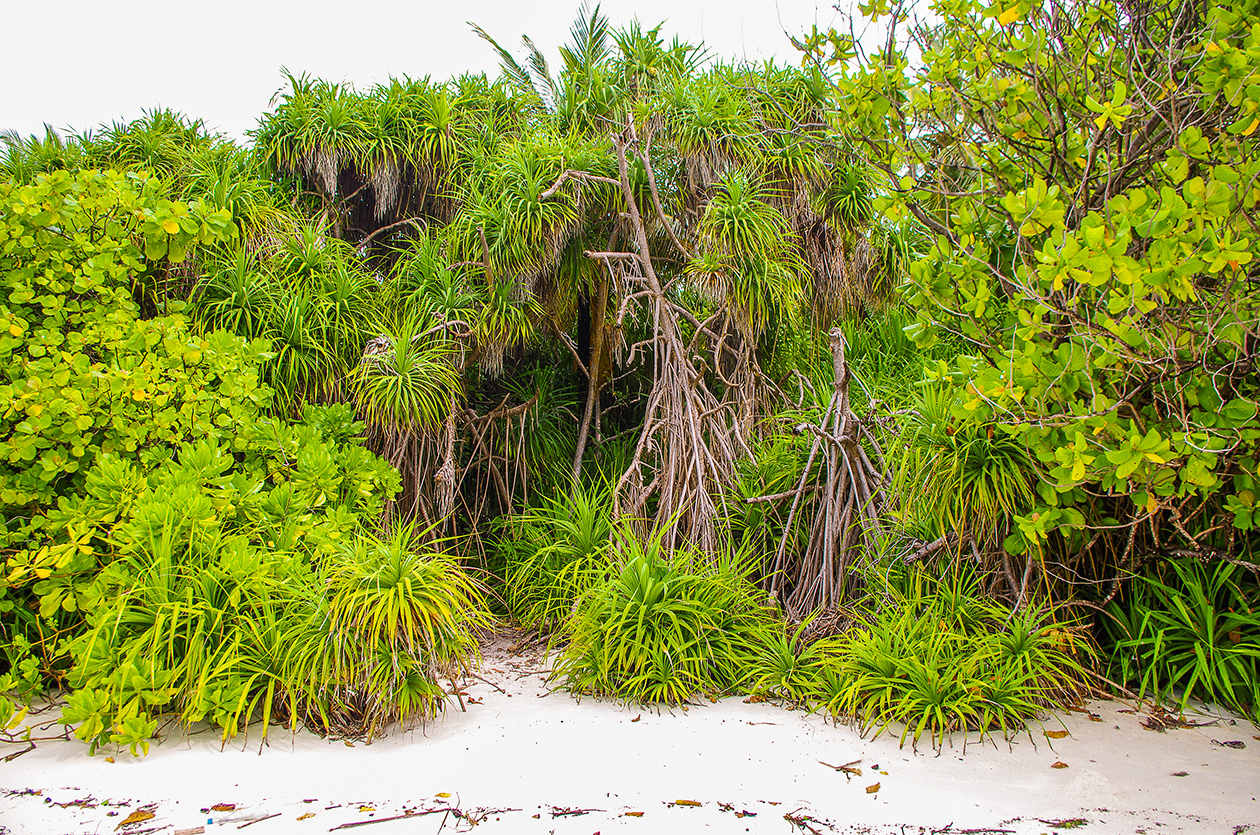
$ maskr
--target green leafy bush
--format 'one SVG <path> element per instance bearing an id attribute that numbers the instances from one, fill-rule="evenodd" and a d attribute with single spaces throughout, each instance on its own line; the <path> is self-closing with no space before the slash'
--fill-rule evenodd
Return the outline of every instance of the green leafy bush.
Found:
<path id="1" fill-rule="evenodd" d="M 294 604 L 293 585 L 311 580 L 309 568 L 295 555 L 256 548 L 240 537 L 227 537 L 207 523 L 211 513 L 195 492 L 185 488 L 175 498 L 147 502 L 128 527 L 142 538 L 104 572 L 105 599 L 89 618 L 90 629 L 71 645 L 76 662 L 68 681 L 76 689 L 68 696 L 62 717 L 93 750 L 105 741 L 146 748 L 162 716 L 173 715 L 185 724 L 204 721 L 221 728 L 224 741 L 238 734 L 251 719 L 262 719 L 264 731 L 285 692 L 281 660 L 284 611 Z"/>
<path id="2" fill-rule="evenodd" d="M 270 401 L 267 388 L 259 386 L 255 366 L 264 346 L 222 336 L 203 339 L 191 334 L 179 315 L 142 320 L 135 296 L 155 267 L 143 251 L 159 248 L 155 241 L 184 236 L 210 242 L 228 235 L 225 216 L 212 212 L 201 218 L 191 206 L 161 198 L 159 183 L 151 178 L 107 172 L 56 172 L 22 186 L 0 181 L 0 285 L 2 289 L 0 347 L 0 395 L 10 406 L 0 418 L 0 501 L 7 519 L 25 516 L 73 489 L 98 453 L 135 454 L 153 461 L 161 460 L 163 449 L 197 437 L 220 436 L 225 429 L 248 420 Z M 180 216 L 159 225 L 154 218 Z"/>
<path id="3" fill-rule="evenodd" d="M 1207 565 L 1191 558 L 1166 561 L 1134 579 L 1126 603 L 1110 602 L 1104 624 L 1113 644 L 1111 659 L 1113 673 L 1121 682 L 1137 687 L 1139 695 L 1178 701 L 1183 710 L 1191 697 L 1224 705 L 1260 724 L 1260 609 L 1256 602 L 1260 597 L 1256 580 L 1231 563 L 1217 562 Z"/>
<path id="4" fill-rule="evenodd" d="M 1201 5 L 1160 2 L 1134 7 L 1105 0 L 1046 5 L 935 0 L 939 26 L 904 27 L 888 4 L 870 4 L 868 14 L 887 33 L 886 52 L 860 57 L 840 32 L 815 33 L 801 43 L 809 58 L 834 69 L 838 129 L 885 178 L 873 206 L 892 220 L 912 219 L 931 236 L 912 263 L 903 298 L 917 318 L 904 332 L 926 349 L 943 337 L 965 347 L 965 353 L 929 367 L 928 374 L 950 392 L 950 437 L 925 438 L 940 454 L 924 457 L 932 491 L 949 486 L 952 459 L 995 489 L 936 492 L 972 509 L 994 536 L 980 550 L 990 569 L 1014 564 L 998 578 L 1011 600 L 1029 594 L 1104 596 L 1137 556 L 1175 550 L 1246 555 L 1255 551 L 1257 455 L 1260 434 L 1254 338 L 1260 314 L 1256 266 L 1260 243 L 1253 220 L 1260 172 L 1260 86 L 1251 83 L 1260 62 L 1260 33 L 1252 0 L 1227 0 Z M 1047 565 L 1034 591 L 1019 580 L 1021 565 Z M 981 459 L 1026 481 L 989 478 Z M 986 504 L 1002 512 L 985 520 Z"/>
<path id="5" fill-rule="evenodd" d="M 0 417 L 0 504 L 4 521 L 0 541 L 7 553 L 0 611 L 5 630 L 3 671 L 17 677 L 19 690 L 36 689 L 65 670 L 63 638 L 75 635 L 84 609 L 96 599 L 92 583 L 107 544 L 96 536 L 126 513 L 126 505 L 112 506 L 114 495 L 133 496 L 149 471 L 171 458 L 178 446 L 197 440 L 230 447 L 225 456 L 244 452 L 251 428 L 271 398 L 268 388 L 259 385 L 257 366 L 266 346 L 219 334 L 194 336 L 178 313 L 142 320 L 140 300 L 148 298 L 155 275 L 192 245 L 230 239 L 235 232 L 226 213 L 198 204 L 167 200 L 157 179 L 140 174 L 59 171 L 34 177 L 28 185 L 0 182 L 0 316 L 4 329 L 0 336 L 0 395 L 9 406 Z M 86 475 L 103 462 L 94 486 Z M 117 465 L 124 459 L 139 468 Z"/>
<path id="6" fill-rule="evenodd" d="M 215 225 L 223 216 L 163 199 L 158 181 L 142 175 L 58 172 L 23 186 L 0 184 L 1 275 L 6 290 L 3 389 L 14 407 L 0 418 L 0 493 L 8 554 L 0 605 L 4 684 L 23 697 L 52 683 L 71 686 L 63 717 L 91 747 L 111 741 L 143 753 L 163 718 L 221 727 L 225 741 L 254 721 L 310 719 L 317 727 L 372 732 L 388 721 L 430 717 L 445 696 L 435 679 L 476 653 L 469 635 L 486 620 L 478 587 L 447 559 L 432 553 L 417 558 L 404 537 L 381 543 L 367 534 L 401 483 L 397 472 L 361 445 L 362 426 L 349 405 L 305 406 L 300 422 L 264 415 L 272 394 L 259 380 L 259 367 L 271 357 L 267 343 L 220 332 L 195 335 L 179 313 L 145 320 L 139 302 L 162 258 L 193 243 L 232 237 Z M 306 648 L 331 644 L 344 648 L 329 680 L 315 682 L 299 662 Z M 377 621 L 354 621 L 348 603 L 382 613 Z M 160 250 L 153 237 L 191 235 Z M 330 614 L 311 632 L 310 612 Z M 185 229 L 187 217 L 202 217 L 204 228 Z"/>
<path id="7" fill-rule="evenodd" d="M 64 498 L 45 518 L 48 529 L 68 532 L 33 553 L 30 565 L 19 566 L 11 559 L 10 591 L 34 603 L 15 610 L 62 625 L 68 640 L 42 649 L 59 677 L 72 660 L 66 682 L 79 691 L 69 700 L 66 717 L 93 746 L 112 739 L 118 724 L 145 722 L 171 712 L 186 724 L 206 720 L 222 728 L 226 740 L 252 719 L 293 712 L 280 698 L 294 689 L 284 666 L 285 634 L 314 589 L 323 589 L 315 568 L 335 558 L 380 513 L 384 500 L 397 489 L 398 475 L 352 440 L 361 428 L 347 406 L 309 407 L 302 425 L 261 419 L 245 437 L 254 441 L 238 456 L 210 440 L 182 446 L 170 460 L 146 474 L 139 463 L 113 455 L 101 455 L 86 475 L 82 492 Z"/>
<path id="8" fill-rule="evenodd" d="M 27 527 L 26 547 L 16 550 L 7 562 L 6 595 L 17 632 L 10 644 L 10 664 L 20 666 L 24 655 L 38 654 L 44 674 L 58 677 L 64 672 L 66 647 L 54 641 L 34 642 L 22 636 L 61 633 L 71 636 L 101 602 L 111 583 L 124 582 L 105 569 L 142 546 L 151 549 L 185 535 L 202 516 L 221 536 L 242 537 L 251 548 L 298 553 L 317 562 L 335 551 L 341 541 L 378 519 L 385 501 L 398 490 L 398 474 L 358 444 L 360 426 L 347 405 L 329 407 L 308 407 L 302 424 L 260 417 L 233 438 L 240 451 L 210 439 L 183 445 L 163 463 L 146 472 L 144 462 L 110 453 L 98 454 L 79 491 L 60 497 L 57 506 L 34 518 Z M 178 528 L 163 532 L 171 513 L 183 520 Z"/>

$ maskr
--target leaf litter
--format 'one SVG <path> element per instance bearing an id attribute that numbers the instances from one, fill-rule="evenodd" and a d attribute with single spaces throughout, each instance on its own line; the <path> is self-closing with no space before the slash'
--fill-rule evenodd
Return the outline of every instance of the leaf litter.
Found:
<path id="1" fill-rule="evenodd" d="M 836 771 L 845 774 L 847 783 L 854 776 L 862 776 L 863 773 L 861 769 L 856 767 L 862 760 L 858 759 L 842 765 L 836 766 L 820 760 L 818 762 L 823 765 Z"/>
<path id="2" fill-rule="evenodd" d="M 146 821 L 154 819 L 156 815 L 157 804 L 149 804 L 138 809 L 132 812 L 115 827 L 115 831 L 120 831 L 137 825 Z"/>
<path id="3" fill-rule="evenodd" d="M 1183 715 L 1170 713 L 1160 705 L 1156 705 L 1152 709 L 1148 717 L 1141 723 L 1144 728 L 1161 733 L 1165 732 L 1170 728 L 1176 729 L 1202 727 L 1217 724 L 1220 720 L 1212 720 L 1204 722 L 1196 722 L 1188 721 Z"/>

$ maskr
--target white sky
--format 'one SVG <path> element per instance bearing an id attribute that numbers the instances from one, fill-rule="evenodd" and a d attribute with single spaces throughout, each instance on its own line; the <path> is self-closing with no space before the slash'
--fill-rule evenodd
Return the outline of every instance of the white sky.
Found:
<path id="1" fill-rule="evenodd" d="M 11 128 L 23 134 L 43 132 L 43 124 L 78 131 L 120 119 L 136 119 L 145 108 L 168 107 L 203 120 L 212 128 L 239 136 L 252 127 L 282 83 L 280 68 L 364 87 L 397 75 L 443 79 L 469 70 L 497 74 L 498 60 L 491 47 L 474 35 L 465 21 L 473 20 L 521 59 L 520 35 L 530 35 L 555 69 L 559 63 L 558 46 L 567 41 L 580 1 L 530 3 L 525 0 L 349 0 L 215 0 L 45 0 L 41 2 L 1 1 L 0 10 L 7 34 L 0 64 L 10 81 L 0 99 L 0 129 Z M 662 34 L 667 42 L 674 33 L 692 42 L 701 40 L 718 57 L 799 61 L 784 31 L 797 36 L 816 22 L 820 28 L 848 26 L 826 0 L 607 0 L 601 8 L 615 28 L 636 18 L 647 27 L 665 20 Z"/>

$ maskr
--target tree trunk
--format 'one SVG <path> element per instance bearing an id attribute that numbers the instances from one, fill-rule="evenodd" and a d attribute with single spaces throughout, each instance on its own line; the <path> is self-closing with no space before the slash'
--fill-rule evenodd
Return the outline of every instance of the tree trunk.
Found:
<path id="1" fill-rule="evenodd" d="M 582 466 L 593 416 L 598 409 L 600 394 L 605 381 L 603 357 L 606 338 L 604 325 L 609 292 L 610 278 L 601 271 L 601 277 L 598 283 L 595 302 L 591 308 L 588 322 L 590 351 L 587 362 L 588 388 L 584 414 L 579 432 L 572 472 L 572 488 L 575 492 L 580 485 Z"/>

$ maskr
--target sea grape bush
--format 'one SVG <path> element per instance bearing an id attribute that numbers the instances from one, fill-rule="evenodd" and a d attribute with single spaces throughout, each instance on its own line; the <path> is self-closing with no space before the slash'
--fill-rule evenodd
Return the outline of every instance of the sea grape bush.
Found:
<path id="1" fill-rule="evenodd" d="M 153 178 L 109 172 L 55 172 L 23 186 L 0 182 L 0 275 L 5 296 L 0 307 L 5 329 L 0 338 L 0 356 L 4 361 L 3 394 L 7 407 L 0 423 L 4 452 L 0 499 L 8 519 L 26 517 L 78 483 L 98 452 L 160 456 L 162 449 L 186 439 L 220 434 L 254 415 L 269 402 L 267 390 L 259 386 L 254 366 L 263 347 L 220 337 L 205 339 L 193 335 L 179 315 L 142 320 L 134 293 L 158 266 L 145 258 L 141 240 L 171 237 L 165 230 L 149 231 L 149 213 L 173 210 Z M 198 226 L 201 239 L 213 239 L 223 228 L 209 223 Z"/>
<path id="2" fill-rule="evenodd" d="M 340 717 L 345 706 L 321 704 L 318 711 L 292 694 L 303 689 L 278 659 L 280 618 L 289 607 L 319 610 L 312 600 L 330 592 L 320 573 L 366 536 L 400 486 L 398 472 L 360 445 L 362 428 L 349 405 L 306 406 L 299 422 L 267 415 L 271 392 L 258 381 L 268 345 L 222 332 L 194 333 L 180 313 L 145 319 L 135 295 L 157 269 L 150 215 L 194 216 L 166 204 L 154 179 L 111 172 L 56 172 L 24 186 L 2 185 L 3 265 L 7 409 L 0 421 L 6 456 L 0 468 L 6 559 L 0 613 L 5 627 L 3 688 L 29 692 L 55 682 L 73 686 L 64 716 L 92 746 L 110 740 L 144 750 L 160 716 L 174 711 L 184 722 L 213 721 L 228 737 L 249 718 L 270 718 L 283 672 L 290 696 L 286 716 Z M 432 677 L 471 652 L 467 639 L 453 639 L 462 625 L 436 642 L 441 654 L 415 668 L 406 715 L 431 716 L 441 699 Z M 478 591 L 439 553 L 428 553 L 429 587 L 464 591 L 459 599 L 476 622 Z M 359 568 L 370 570 L 376 553 L 355 551 Z M 398 694 L 368 689 L 384 705 Z"/>
<path id="3" fill-rule="evenodd" d="M 0 418 L 0 499 L 5 527 L 0 536 L 7 557 L 1 609 L 8 624 L 5 649 L 11 670 L 33 688 L 52 672 L 62 651 L 51 638 L 76 621 L 83 587 L 100 561 L 86 525 L 56 516 L 83 487 L 87 474 L 101 455 L 122 456 L 147 468 L 157 466 L 178 445 L 195 439 L 234 439 L 236 427 L 249 424 L 268 402 L 269 392 L 258 384 L 256 363 L 263 346 L 213 334 L 203 338 L 190 332 L 178 314 L 143 320 L 134 294 L 156 267 L 143 253 L 144 238 L 173 233 L 144 226 L 154 211 L 171 209 L 157 181 L 149 176 L 92 171 L 57 171 L 24 185 L 0 182 L 0 279 L 4 293 L 0 308 L 6 327 L 0 342 L 4 365 L 0 386 L 6 407 Z M 229 234 L 221 216 L 209 213 L 201 239 Z"/>
<path id="4" fill-rule="evenodd" d="M 1038 588 L 1061 597 L 1074 593 L 1108 599 L 1140 558 L 1182 554 L 1233 559 L 1254 552 L 1260 429 L 1257 409 L 1260 243 L 1253 218 L 1260 194 L 1256 128 L 1260 121 L 1260 33 L 1252 0 L 1208 4 L 937 0 L 937 24 L 900 28 L 920 51 L 921 63 L 912 67 L 906 41 L 889 38 L 890 48 L 859 62 L 850 42 L 835 33 L 816 33 L 800 42 L 807 59 L 830 67 L 837 86 L 841 133 L 866 149 L 887 183 L 878 210 L 919 222 L 932 240 L 912 268 L 905 298 L 919 319 L 906 330 L 923 345 L 945 335 L 967 346 L 954 362 L 938 362 L 929 375 L 958 391 L 941 431 L 1003 439 L 1023 449 L 1036 471 L 1035 491 L 986 537 L 959 519 L 956 527 L 1005 567 L 1007 592 L 1014 598 Z M 873 18 L 889 22 L 890 5 L 877 0 L 861 8 Z"/>

